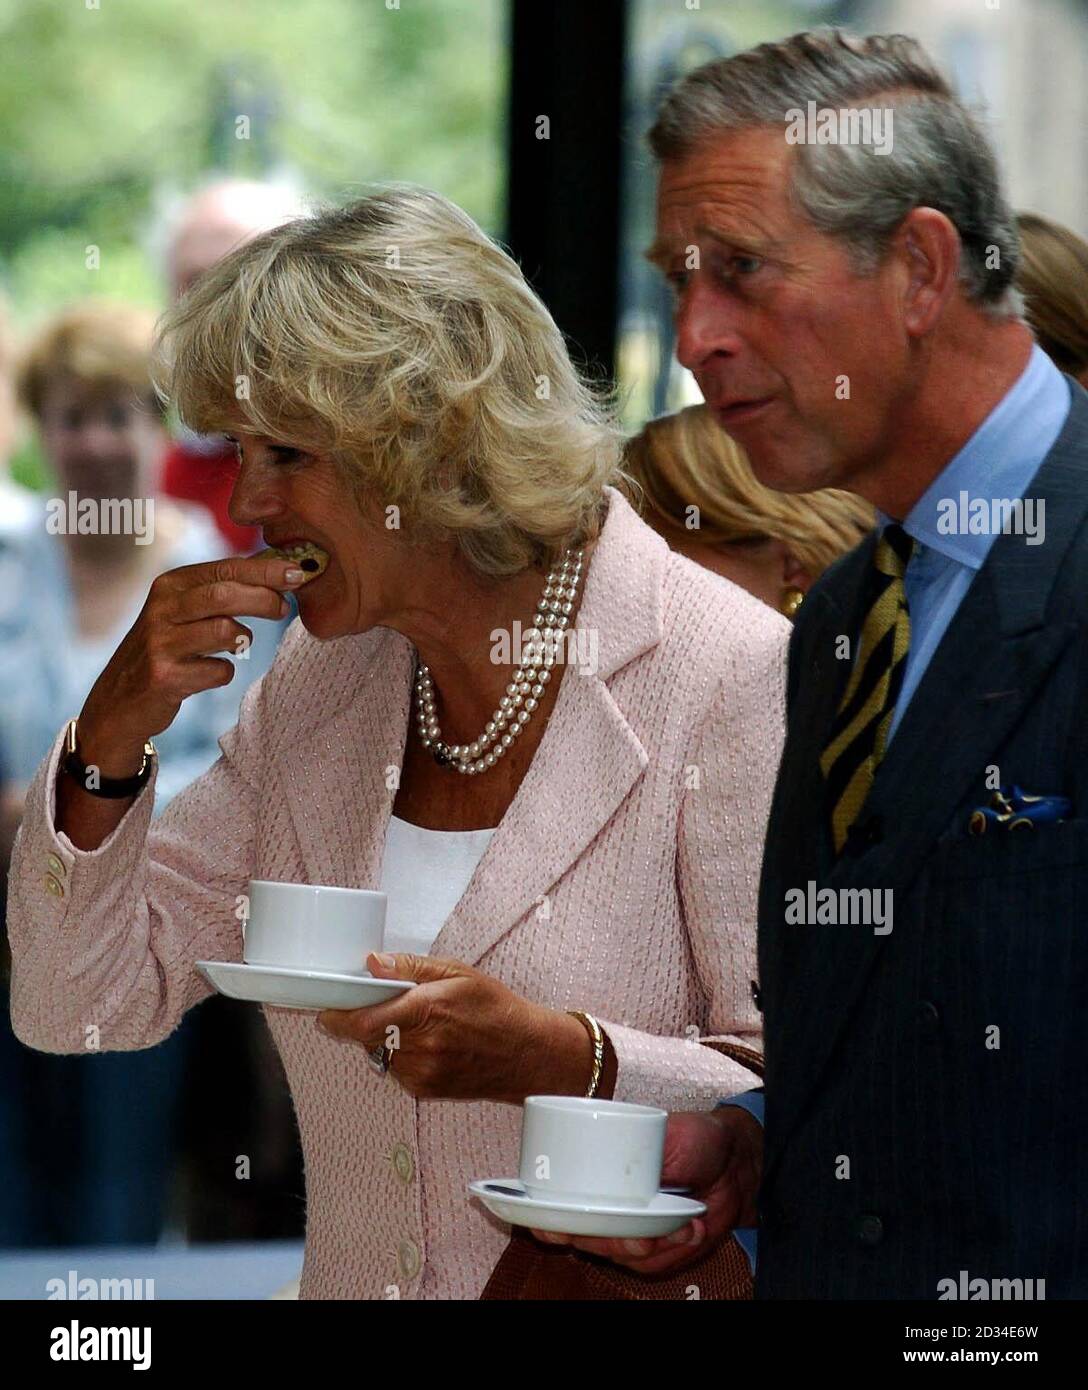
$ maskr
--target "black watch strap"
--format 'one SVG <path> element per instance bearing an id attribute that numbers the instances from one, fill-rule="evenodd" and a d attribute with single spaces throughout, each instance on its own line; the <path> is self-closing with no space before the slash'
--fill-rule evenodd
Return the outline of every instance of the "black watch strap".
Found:
<path id="1" fill-rule="evenodd" d="M 65 747 L 66 751 L 62 761 L 62 768 L 79 783 L 89 794 L 109 799 L 120 799 L 136 795 L 148 781 L 157 751 L 149 739 L 145 744 L 142 764 L 137 773 L 127 778 L 110 778 L 103 776 L 97 768 L 92 769 L 83 763 L 76 750 L 76 719 L 71 719 L 67 727 Z"/>

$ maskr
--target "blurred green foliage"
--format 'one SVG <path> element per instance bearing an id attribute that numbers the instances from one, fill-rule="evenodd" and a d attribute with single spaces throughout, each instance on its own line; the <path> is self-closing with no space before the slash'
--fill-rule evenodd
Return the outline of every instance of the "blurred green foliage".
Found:
<path id="1" fill-rule="evenodd" d="M 212 172 L 289 176 L 309 195 L 343 202 L 361 183 L 375 179 L 407 179 L 439 188 L 494 232 L 503 197 L 507 0 L 0 0 L 0 43 L 6 76 L 0 91 L 0 278 L 18 325 L 26 327 L 63 304 L 92 293 L 118 296 L 157 306 L 164 288 L 154 251 L 156 212 L 165 200 L 197 185 Z M 86 247 L 100 247 L 101 268 L 86 269 Z M 249 139 L 237 139 L 239 116 L 249 119 Z"/>
<path id="2" fill-rule="evenodd" d="M 214 174 L 277 178 L 297 185 L 305 197 L 346 202 L 369 180 L 405 179 L 437 188 L 469 211 L 489 232 L 502 234 L 508 0 L 0 0 L 0 45 L 4 68 L 0 106 L 0 291 L 21 334 L 63 306 L 93 294 L 159 307 L 163 304 L 164 210 Z M 25 436 L 11 462 L 13 476 L 32 487 L 46 486 L 45 468 L 35 441 Z M 99 268 L 87 268 L 87 247 L 98 247 Z"/>

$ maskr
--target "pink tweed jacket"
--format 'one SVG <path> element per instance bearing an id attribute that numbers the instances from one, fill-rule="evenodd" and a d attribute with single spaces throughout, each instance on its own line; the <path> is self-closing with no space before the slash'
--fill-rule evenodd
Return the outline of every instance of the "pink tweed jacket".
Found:
<path id="1" fill-rule="evenodd" d="M 619 1058 L 615 1098 L 698 1110 L 758 1082 L 742 1066 L 697 1042 L 713 1035 L 759 1046 L 759 1019 L 754 1007 L 756 893 L 762 842 L 782 736 L 787 623 L 759 601 L 671 551 L 611 488 L 609 511 L 587 573 L 578 626 L 599 633 L 597 670 L 568 671 L 532 765 L 432 952 L 471 963 L 545 1006 L 588 1009 L 603 1022 Z M 98 850 L 81 852 L 52 827 L 62 732 L 32 782 L 11 868 L 8 925 L 13 958 L 12 1020 L 18 1038 L 41 1051 L 79 1054 L 93 1035 L 101 1049 L 140 1049 L 166 1038 L 210 989 L 193 965 L 200 958 L 241 960 L 242 941 L 234 904 L 251 877 L 376 888 L 392 799 L 387 769 L 400 767 L 409 720 L 414 649 L 398 632 L 382 628 L 324 643 L 294 623 L 267 675 L 246 694 L 238 724 L 220 739 L 221 758 L 151 825 L 154 778 Z M 509 1232 L 466 1194 L 470 1179 L 517 1174 L 521 1109 L 499 1104 L 412 1100 L 392 1079 L 375 1076 L 358 1045 L 324 1036 L 309 1012 L 270 1008 L 265 1011 L 289 1079 L 303 1143 L 307 1186 L 307 1242 L 300 1296 L 307 1298 L 476 1298 L 505 1246 Z"/>

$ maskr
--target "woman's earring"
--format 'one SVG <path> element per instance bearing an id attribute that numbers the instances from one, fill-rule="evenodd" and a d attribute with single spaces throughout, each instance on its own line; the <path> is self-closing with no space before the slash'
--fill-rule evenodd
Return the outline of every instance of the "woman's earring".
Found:
<path id="1" fill-rule="evenodd" d="M 788 619 L 793 620 L 804 599 L 804 592 L 794 587 L 784 589 L 780 603 L 780 610 Z"/>

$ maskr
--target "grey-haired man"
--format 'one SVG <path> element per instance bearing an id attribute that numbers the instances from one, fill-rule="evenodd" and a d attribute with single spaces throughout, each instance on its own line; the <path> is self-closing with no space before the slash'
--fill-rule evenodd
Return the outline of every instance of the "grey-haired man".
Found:
<path id="1" fill-rule="evenodd" d="M 666 97 L 649 138 L 660 165 L 657 235 L 650 254 L 676 289 L 677 353 L 764 483 L 787 492 L 839 486 L 875 503 L 878 531 L 818 582 L 799 612 L 790 654 L 788 735 L 768 830 L 760 902 L 760 996 L 765 1018 L 766 1094 L 735 1098 L 712 1113 L 671 1119 L 664 1182 L 692 1184 L 708 1213 L 666 1241 L 576 1243 L 647 1273 L 683 1267 L 737 1225 L 760 1224 L 757 1295 L 774 1298 L 940 1298 L 964 1280 L 1045 1288 L 1047 1297 L 1088 1296 L 1088 674 L 1088 395 L 1035 347 L 1013 284 L 1019 245 L 992 154 L 981 131 L 913 40 L 820 31 L 701 67 Z"/>

